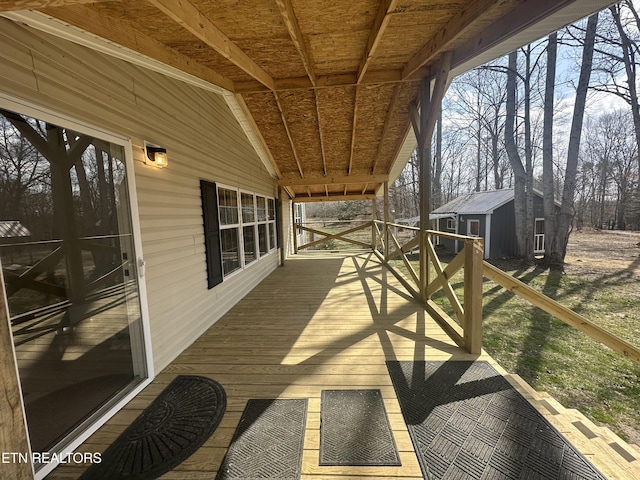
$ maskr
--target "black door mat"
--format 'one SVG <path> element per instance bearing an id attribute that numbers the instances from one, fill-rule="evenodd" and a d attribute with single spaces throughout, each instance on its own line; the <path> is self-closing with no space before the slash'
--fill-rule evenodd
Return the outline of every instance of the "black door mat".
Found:
<path id="1" fill-rule="evenodd" d="M 231 444 L 216 476 L 216 480 L 233 480 L 262 479 L 295 480 L 300 478 L 301 473 L 307 412 L 307 399 L 253 399 L 248 401 L 232 440 Z"/>
<path id="2" fill-rule="evenodd" d="M 321 401 L 320 466 L 400 466 L 401 463 L 382 398 L 380 390 L 322 390 Z"/>
<path id="3" fill-rule="evenodd" d="M 398 398 L 424 477 L 428 479 L 450 479 L 454 478 L 477 479 L 599 479 L 605 479 L 547 420 L 488 363 L 455 361 L 443 362 L 406 362 L 388 361 L 387 364 Z"/>
<path id="4" fill-rule="evenodd" d="M 195 452 L 211 435 L 220 423 L 226 408 L 226 395 L 220 384 L 206 377 L 194 376 L 177 376 L 158 396 L 107 449 L 103 454 L 101 463 L 94 464 L 82 475 L 81 479 L 88 480 L 147 480 L 154 479 L 173 469 Z"/>

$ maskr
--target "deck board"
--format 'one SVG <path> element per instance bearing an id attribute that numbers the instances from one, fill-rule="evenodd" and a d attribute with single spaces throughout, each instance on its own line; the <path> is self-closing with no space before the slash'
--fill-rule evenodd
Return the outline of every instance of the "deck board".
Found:
<path id="1" fill-rule="evenodd" d="M 308 398 L 309 402 L 303 460 L 303 479 L 381 478 L 416 479 L 422 476 L 385 363 L 386 360 L 486 360 L 504 374 L 492 358 L 483 353 L 480 357 L 468 354 L 459 348 L 407 293 L 393 275 L 386 271 L 372 254 L 325 254 L 320 256 L 300 255 L 290 259 L 260 284 L 173 362 L 142 392 L 83 444 L 80 450 L 93 452 L 104 450 L 176 376 L 181 374 L 202 375 L 215 379 L 224 386 L 228 399 L 227 411 L 218 429 L 198 452 L 162 478 L 193 480 L 214 477 L 247 401 L 252 398 Z M 402 462 L 402 467 L 318 467 L 319 450 L 320 398 L 322 389 L 380 388 Z M 47 478 L 60 480 L 77 476 L 82 469 L 77 466 L 63 466 L 53 471 Z"/>

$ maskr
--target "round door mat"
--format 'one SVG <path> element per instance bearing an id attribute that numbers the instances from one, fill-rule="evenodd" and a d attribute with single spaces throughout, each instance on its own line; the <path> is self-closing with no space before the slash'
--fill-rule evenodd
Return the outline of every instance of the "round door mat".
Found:
<path id="1" fill-rule="evenodd" d="M 221 385 L 208 377 L 194 376 L 178 376 L 107 449 L 103 454 L 101 463 L 94 464 L 81 476 L 82 480 L 115 480 L 119 479 L 136 480 L 145 480 L 154 479 L 173 469 L 186 459 L 205 443 L 219 425 L 226 408 L 226 395 Z"/>

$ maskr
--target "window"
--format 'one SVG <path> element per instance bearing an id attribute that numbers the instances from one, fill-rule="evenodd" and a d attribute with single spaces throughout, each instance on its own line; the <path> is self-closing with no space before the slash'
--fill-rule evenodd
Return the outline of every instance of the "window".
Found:
<path id="1" fill-rule="evenodd" d="M 454 231 L 455 231 L 456 224 L 455 219 L 449 218 L 447 220 L 447 230 Z"/>
<path id="2" fill-rule="evenodd" d="M 218 186 L 212 182 L 201 181 L 203 209 L 205 228 L 205 248 L 207 260 L 208 284 L 210 288 L 222 282 L 223 278 L 248 266 L 277 248 L 276 207 L 275 199 L 236 189 L 232 187 Z"/>

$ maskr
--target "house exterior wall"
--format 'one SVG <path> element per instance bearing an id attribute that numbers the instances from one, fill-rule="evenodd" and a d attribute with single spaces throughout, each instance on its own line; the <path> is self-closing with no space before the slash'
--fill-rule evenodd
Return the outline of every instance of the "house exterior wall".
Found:
<path id="1" fill-rule="evenodd" d="M 207 285 L 203 224 L 199 182 L 201 178 L 271 197 L 277 197 L 277 185 L 256 154 L 222 96 L 182 83 L 159 74 L 0 18 L 0 93 L 22 100 L 83 123 L 131 139 L 143 253 L 146 264 L 145 275 L 154 366 L 159 372 L 278 265 L 280 257 L 277 249 L 209 291 Z M 163 170 L 144 165 L 144 141 L 167 148 L 170 165 Z M 288 214 L 280 217 L 280 226 L 287 226 Z M 289 202 L 280 202 L 284 214 Z"/>

